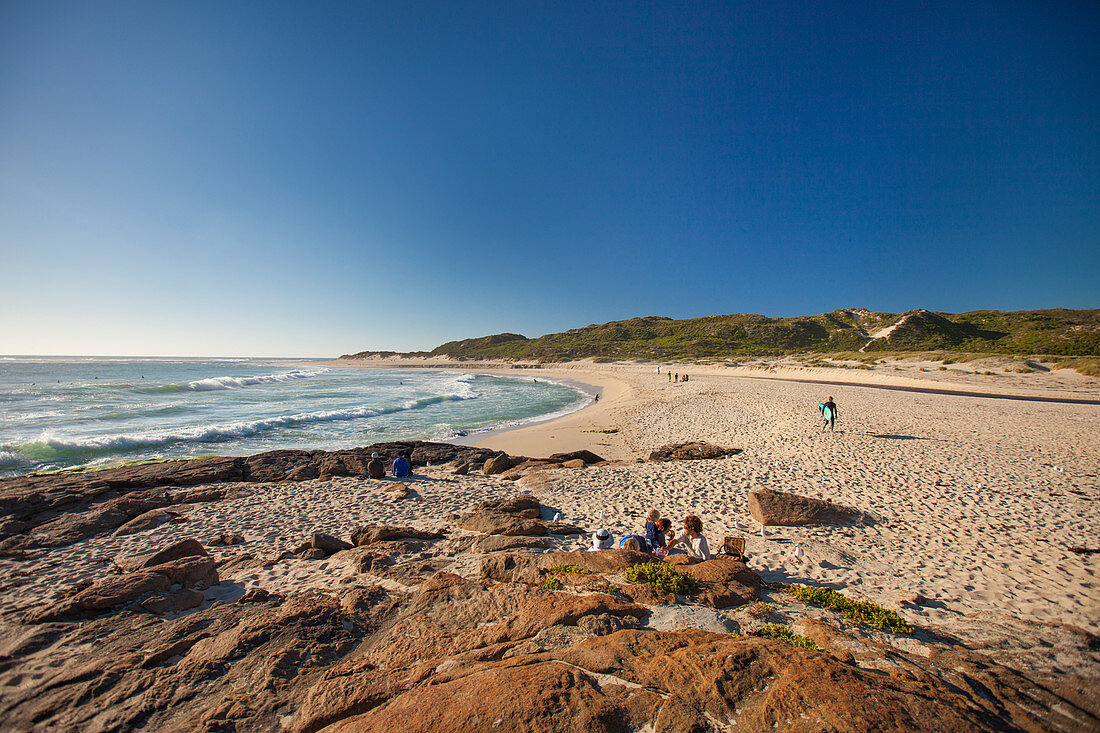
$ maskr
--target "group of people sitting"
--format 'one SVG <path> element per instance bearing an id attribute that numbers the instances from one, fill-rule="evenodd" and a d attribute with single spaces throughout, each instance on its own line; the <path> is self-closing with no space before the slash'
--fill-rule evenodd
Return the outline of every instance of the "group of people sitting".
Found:
<path id="1" fill-rule="evenodd" d="M 399 478 L 407 477 L 411 475 L 411 470 L 410 455 L 406 450 L 399 453 L 392 463 L 392 473 L 394 477 Z M 370 460 L 367 465 L 367 476 L 373 479 L 380 479 L 385 477 L 386 473 L 385 465 L 381 458 L 379 453 L 373 452 Z"/>
<path id="2" fill-rule="evenodd" d="M 694 514 L 686 516 L 683 522 L 683 532 L 677 536 L 669 519 L 661 517 L 658 510 L 652 509 L 647 514 L 644 535 L 632 534 L 624 535 L 619 542 L 619 548 L 652 553 L 661 558 L 676 554 L 685 554 L 697 560 L 710 560 L 712 556 L 706 538 L 701 534 L 703 527 L 700 517 Z M 614 545 L 613 537 L 607 529 L 601 528 L 594 533 L 592 551 L 611 549 Z"/>

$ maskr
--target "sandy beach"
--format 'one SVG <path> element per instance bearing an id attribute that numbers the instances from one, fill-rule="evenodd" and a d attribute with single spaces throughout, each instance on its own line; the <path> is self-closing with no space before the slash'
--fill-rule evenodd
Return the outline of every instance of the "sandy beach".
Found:
<path id="1" fill-rule="evenodd" d="M 1066 370 L 1045 373 L 988 375 L 935 374 L 921 361 L 887 373 L 782 367 L 736 368 L 666 365 L 658 375 L 654 365 L 573 363 L 528 370 L 532 378 L 577 381 L 600 392 L 600 401 L 554 421 L 472 437 L 477 445 L 529 457 L 588 448 L 613 463 L 581 470 L 547 472 L 537 485 L 536 496 L 574 521 L 595 530 L 602 522 L 616 535 L 641 530 L 646 510 L 656 508 L 677 523 L 690 512 L 702 516 L 707 537 L 746 536 L 753 566 L 768 580 L 820 584 L 895 608 L 917 623 L 945 623 L 975 612 L 1003 613 L 1042 622 L 1063 622 L 1100 632 L 1100 589 L 1097 585 L 1097 556 L 1071 552 L 1070 547 L 1095 547 L 1100 533 L 1100 405 L 1004 399 L 1012 395 L 1084 401 L 1100 400 L 1100 381 Z M 514 493 L 517 486 L 486 477 L 451 477 L 447 470 L 428 470 L 418 503 L 392 507 L 369 500 L 351 501 L 343 511 L 324 508 L 334 530 L 359 522 L 398 521 L 428 526 L 487 497 Z M 873 522 L 859 527 L 778 527 L 762 539 L 745 506 L 750 490 L 768 488 L 836 501 L 868 513 Z M 662 463 L 634 462 L 661 445 L 697 439 L 744 450 L 740 455 L 717 461 Z M 822 432 L 817 405 L 831 394 L 841 410 L 836 432 Z M 989 392 L 988 398 L 886 389 L 877 386 Z M 408 365 L 400 361 L 364 364 L 333 361 L 327 365 L 350 368 Z M 472 371 L 515 371 L 501 365 L 451 364 Z M 916 592 L 931 599 L 923 608 L 899 604 Z M 204 520 L 228 531 L 243 520 Z M 687 382 L 669 382 L 669 371 L 690 375 Z M 796 543 L 806 550 L 802 561 L 791 556 Z M 309 500 L 302 505 L 300 525 L 310 515 Z M 261 532 L 267 541 L 275 538 L 275 529 Z M 236 531 L 258 531 L 244 523 Z"/>

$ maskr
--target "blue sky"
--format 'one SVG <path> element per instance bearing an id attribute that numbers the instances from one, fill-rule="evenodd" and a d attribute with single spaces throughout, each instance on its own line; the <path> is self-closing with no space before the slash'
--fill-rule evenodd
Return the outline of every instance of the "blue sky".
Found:
<path id="1" fill-rule="evenodd" d="M 0 2 L 0 353 L 325 356 L 371 348 L 429 349 L 447 340 L 512 330 L 529 336 L 643 314 L 686 317 L 743 311 L 785 317 L 856 305 L 894 313 L 917 307 L 948 311 L 1100 306 L 1100 8 L 1095 2 L 396 3 L 78 2 Z"/>

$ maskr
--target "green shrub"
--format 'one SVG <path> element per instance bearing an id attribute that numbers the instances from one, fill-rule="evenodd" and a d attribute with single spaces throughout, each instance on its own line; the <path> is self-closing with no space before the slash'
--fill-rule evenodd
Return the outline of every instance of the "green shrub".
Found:
<path id="1" fill-rule="evenodd" d="M 581 566 L 565 564 L 560 564 L 552 567 L 548 572 L 550 575 L 555 576 L 561 574 L 575 574 L 584 575 L 593 573 L 590 569 Z"/>
<path id="2" fill-rule="evenodd" d="M 850 620 L 860 625 L 882 630 L 887 629 L 896 633 L 913 634 L 915 629 L 895 612 L 868 601 L 859 601 L 851 599 L 831 589 L 815 588 L 799 585 L 793 585 L 788 589 L 798 599 L 809 604 L 827 608 L 841 614 Z"/>
<path id="3" fill-rule="evenodd" d="M 775 606 L 764 602 L 756 602 L 748 606 L 746 610 L 749 615 L 755 618 L 760 618 L 772 613 L 775 611 Z"/>
<path id="4" fill-rule="evenodd" d="M 781 625 L 773 624 L 765 624 L 759 633 L 761 635 L 783 640 L 787 641 L 793 645 L 810 650 L 819 650 L 814 641 L 807 637 L 796 634 L 786 627 Z"/>
<path id="5" fill-rule="evenodd" d="M 552 575 L 546 577 L 539 583 L 538 587 L 547 590 L 560 590 L 562 587 L 562 582 Z"/>
<path id="6" fill-rule="evenodd" d="M 624 574 L 627 579 L 634 583 L 644 583 L 659 591 L 670 592 L 681 595 L 690 595 L 695 592 L 698 582 L 696 578 L 689 573 L 679 571 L 670 564 L 663 562 L 651 562 L 638 564 L 628 568 Z"/>
<path id="7" fill-rule="evenodd" d="M 590 587 L 594 590 L 610 594 L 619 592 L 620 588 L 613 584 L 607 582 L 603 582 Z"/>

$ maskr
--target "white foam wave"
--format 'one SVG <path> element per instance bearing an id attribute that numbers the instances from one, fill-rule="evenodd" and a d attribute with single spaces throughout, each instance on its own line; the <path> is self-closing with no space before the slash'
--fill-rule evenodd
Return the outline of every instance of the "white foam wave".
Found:
<path id="1" fill-rule="evenodd" d="M 192 382 L 187 385 L 187 389 L 194 391 L 211 391 L 235 389 L 261 384 L 277 383 L 309 378 L 317 376 L 327 371 L 327 369 L 319 370 L 294 370 L 280 374 L 239 377 L 214 377 Z"/>

